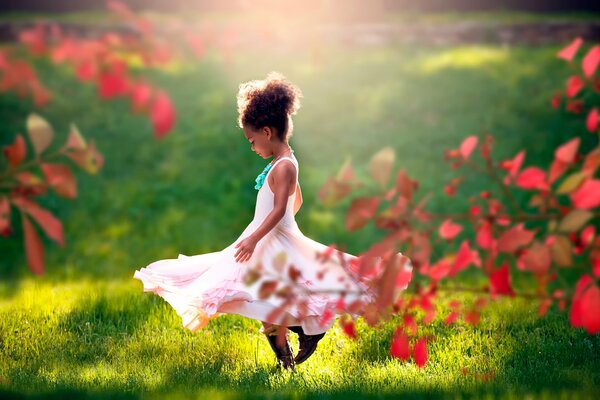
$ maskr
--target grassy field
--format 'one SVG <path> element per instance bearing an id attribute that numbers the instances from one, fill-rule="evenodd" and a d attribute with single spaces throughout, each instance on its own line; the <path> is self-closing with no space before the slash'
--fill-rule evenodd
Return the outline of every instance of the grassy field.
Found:
<path id="1" fill-rule="evenodd" d="M 268 161 L 254 155 L 236 125 L 235 96 L 239 82 L 264 77 L 269 70 L 280 70 L 303 89 L 304 97 L 291 143 L 299 160 L 304 203 L 296 218 L 303 233 L 322 243 L 343 243 L 351 254 L 361 252 L 383 235 L 370 226 L 356 233 L 345 232 L 343 219 L 348 200 L 333 209 L 324 208 L 317 199 L 318 188 L 350 156 L 359 176 L 366 177 L 369 157 L 385 145 L 395 148 L 398 166 L 420 181 L 422 193 L 435 192 L 431 205 L 434 211 L 462 211 L 469 196 L 488 184 L 484 177 L 471 176 L 451 203 L 443 194 L 443 185 L 455 175 L 442 161 L 443 149 L 456 147 L 465 136 L 487 131 L 495 135 L 498 158 L 512 157 L 520 148 L 527 148 L 527 164 L 548 164 L 555 147 L 577 132 L 584 138 L 583 146 L 592 145 L 581 120 L 550 109 L 550 99 L 572 70 L 553 56 L 559 47 L 465 47 L 420 49 L 408 48 L 349 49 L 321 47 L 321 64 L 314 63 L 310 52 L 289 52 L 279 48 L 263 53 L 242 50 L 228 66 L 214 53 L 201 62 L 149 75 L 172 94 L 179 117 L 175 131 L 159 143 L 153 139 L 148 121 L 128 113 L 126 102 L 100 102 L 91 86 L 74 85 L 69 73 L 39 60 L 35 63 L 43 79 L 58 96 L 41 114 L 55 126 L 58 146 L 66 138 L 69 122 L 75 122 L 86 137 L 95 139 L 107 165 L 97 177 L 78 173 L 80 197 L 72 202 L 50 196 L 42 202 L 64 221 L 67 248 L 61 249 L 46 240 L 46 276 L 34 279 L 26 268 L 18 221 L 16 237 L 0 240 L 0 396 L 18 393 L 61 398 L 66 395 L 161 398 L 166 393 L 183 397 L 345 397 L 356 394 L 372 397 L 394 396 L 448 398 L 597 398 L 600 394 L 600 338 L 569 327 L 566 316 L 553 310 L 547 318 L 538 320 L 534 303 L 501 301 L 484 313 L 482 323 L 475 327 L 462 323 L 447 329 L 439 319 L 425 330 L 438 338 L 429 346 L 430 360 L 425 369 L 391 359 L 387 354 L 393 324 L 368 330 L 361 321 L 357 342 L 345 337 L 337 327 L 327 334 L 315 355 L 294 373 L 275 372 L 272 352 L 258 330 L 260 323 L 236 316 L 224 316 L 211 322 L 207 330 L 193 335 L 183 329 L 179 318 L 160 297 L 142 292 L 141 283 L 132 279 L 133 271 L 155 260 L 219 250 L 229 245 L 252 219 L 255 202 L 254 179 Z M 0 96 L 0 146 L 9 143 L 17 132 L 22 132 L 31 105 L 11 95 Z M 488 382 L 476 377 L 486 373 L 494 373 Z M 370 183 L 361 193 L 374 192 Z"/>

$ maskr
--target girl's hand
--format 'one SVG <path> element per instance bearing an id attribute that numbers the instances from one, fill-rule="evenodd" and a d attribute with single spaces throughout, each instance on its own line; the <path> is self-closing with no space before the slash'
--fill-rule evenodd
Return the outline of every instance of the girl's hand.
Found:
<path id="1" fill-rule="evenodd" d="M 235 248 L 239 248 L 234 256 L 237 262 L 244 262 L 249 260 L 254 251 L 255 247 L 257 243 L 253 236 L 249 236 L 236 244 Z"/>

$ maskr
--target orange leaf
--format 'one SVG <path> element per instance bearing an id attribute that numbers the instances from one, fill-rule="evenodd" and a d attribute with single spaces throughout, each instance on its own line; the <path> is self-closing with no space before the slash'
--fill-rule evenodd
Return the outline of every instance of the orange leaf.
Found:
<path id="1" fill-rule="evenodd" d="M 379 197 L 360 197 L 353 200 L 346 216 L 346 226 L 349 231 L 354 231 L 359 229 L 366 225 L 369 220 L 373 217 L 379 204 Z"/>
<path id="2" fill-rule="evenodd" d="M 546 245 L 537 241 L 532 244 L 531 248 L 528 248 L 526 253 L 521 260 L 523 260 L 525 269 L 535 274 L 543 274 L 547 272 L 551 264 L 551 260 L 550 251 Z"/>
<path id="3" fill-rule="evenodd" d="M 24 245 L 26 252 L 26 256 L 28 264 L 33 273 L 38 275 L 42 275 L 44 271 L 44 247 L 33 225 L 26 216 L 22 214 L 23 227 L 24 233 Z"/>
<path id="4" fill-rule="evenodd" d="M 61 221 L 55 217 L 52 213 L 47 210 L 42 208 L 34 202 L 24 197 L 16 197 L 12 199 L 12 203 L 22 211 L 32 217 L 40 226 L 45 232 L 47 236 L 56 242 L 62 247 L 64 247 L 63 227 Z"/>
<path id="5" fill-rule="evenodd" d="M 70 130 L 68 139 L 66 143 L 63 148 L 68 150 L 70 149 L 79 150 L 83 150 L 87 148 L 87 145 L 84 138 L 83 138 L 76 125 L 72 124 Z"/>
<path id="6" fill-rule="evenodd" d="M 519 248 L 525 246 L 530 243 L 533 239 L 535 235 L 535 231 L 529 231 L 524 228 L 524 224 L 523 223 L 516 225 L 504 232 L 503 232 L 498 241 L 498 250 L 502 252 L 511 253 L 515 251 Z"/>
<path id="7" fill-rule="evenodd" d="M 49 185 L 52 187 L 59 196 L 67 198 L 77 198 L 77 188 L 75 179 L 70 169 L 67 165 L 59 164 L 42 163 L 41 168 Z"/>
<path id="8" fill-rule="evenodd" d="M 29 115 L 26 121 L 28 133 L 36 154 L 39 155 L 49 146 L 53 139 L 54 135 L 53 130 L 46 120 L 34 113 Z"/>
<path id="9" fill-rule="evenodd" d="M 3 147 L 3 153 L 9 163 L 13 167 L 17 166 L 26 158 L 26 150 L 27 150 L 25 141 L 22 135 L 18 134 L 15 139 L 14 143 L 12 145 Z"/>
<path id="10" fill-rule="evenodd" d="M 395 153 L 392 147 L 385 147 L 376 153 L 371 159 L 369 163 L 368 169 L 370 174 L 373 178 L 382 188 L 386 186 L 394 163 L 395 157 Z"/>

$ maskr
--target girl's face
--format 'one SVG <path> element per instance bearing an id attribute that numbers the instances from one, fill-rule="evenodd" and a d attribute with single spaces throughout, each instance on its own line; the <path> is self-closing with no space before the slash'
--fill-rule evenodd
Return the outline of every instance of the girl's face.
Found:
<path id="1" fill-rule="evenodd" d="M 273 138 L 270 127 L 264 127 L 260 129 L 256 130 L 248 126 L 243 127 L 244 134 L 246 138 L 251 144 L 251 150 L 255 152 L 260 156 L 264 158 L 267 158 L 273 155 L 271 143 L 271 138 Z"/>

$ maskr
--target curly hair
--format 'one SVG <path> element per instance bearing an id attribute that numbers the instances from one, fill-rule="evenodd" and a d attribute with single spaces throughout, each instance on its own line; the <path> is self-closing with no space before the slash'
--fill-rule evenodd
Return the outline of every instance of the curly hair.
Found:
<path id="1" fill-rule="evenodd" d="M 260 129 L 266 126 L 274 128 L 279 139 L 283 141 L 292 136 L 293 124 L 291 116 L 296 114 L 300 106 L 301 90 L 280 73 L 271 71 L 264 80 L 253 80 L 240 84 L 237 96 L 237 103 L 239 116 L 238 121 L 238 127 L 249 126 L 255 129 Z"/>

